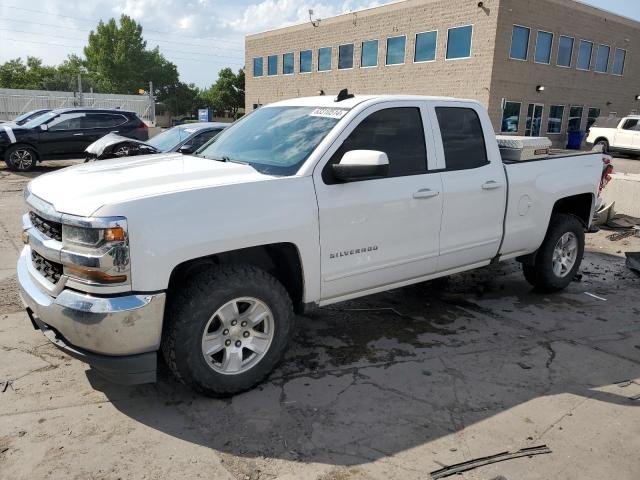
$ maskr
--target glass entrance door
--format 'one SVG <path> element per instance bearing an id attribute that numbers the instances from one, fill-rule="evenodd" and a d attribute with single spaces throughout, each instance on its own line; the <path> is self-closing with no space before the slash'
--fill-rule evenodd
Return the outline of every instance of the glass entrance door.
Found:
<path id="1" fill-rule="evenodd" d="M 526 124 L 525 132 L 525 136 L 533 136 L 537 137 L 540 136 L 544 106 L 545 105 L 539 104 L 529 104 L 528 106 Z"/>

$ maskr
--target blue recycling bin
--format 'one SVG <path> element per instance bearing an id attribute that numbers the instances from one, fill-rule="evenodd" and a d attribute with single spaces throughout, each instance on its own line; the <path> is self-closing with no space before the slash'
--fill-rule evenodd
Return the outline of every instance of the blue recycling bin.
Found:
<path id="1" fill-rule="evenodd" d="M 581 131 L 573 131 L 568 133 L 568 138 L 567 149 L 580 150 L 581 146 L 587 132 Z"/>

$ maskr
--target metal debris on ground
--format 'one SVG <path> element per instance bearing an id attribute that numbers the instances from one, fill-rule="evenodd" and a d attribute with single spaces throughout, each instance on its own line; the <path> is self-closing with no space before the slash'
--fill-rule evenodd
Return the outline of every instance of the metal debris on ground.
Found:
<path id="1" fill-rule="evenodd" d="M 626 266 L 630 269 L 635 271 L 636 273 L 640 273 L 640 252 L 626 252 Z"/>
<path id="2" fill-rule="evenodd" d="M 625 238 L 631 237 L 635 235 L 635 231 L 633 230 L 622 230 L 624 231 L 617 232 L 607 236 L 606 238 L 611 241 L 617 241 L 621 240 Z"/>
<path id="3" fill-rule="evenodd" d="M 534 455 L 553 453 L 545 444 L 540 446 L 524 448 L 517 451 L 509 452 L 508 451 L 493 455 L 479 458 L 453 465 L 448 466 L 438 470 L 431 472 L 431 479 L 435 480 L 464 472 L 483 466 L 495 463 L 522 457 L 530 457 Z"/>
<path id="4" fill-rule="evenodd" d="M 601 297 L 592 293 L 588 292 L 584 292 L 585 294 L 593 298 L 603 301 L 607 301 L 607 299 L 603 297 Z"/>
<path id="5" fill-rule="evenodd" d="M 4 393 L 9 389 L 7 388 L 11 388 L 12 391 L 15 391 L 13 387 L 13 380 L 7 380 L 3 382 L 0 382 L 0 388 L 2 393 Z"/>

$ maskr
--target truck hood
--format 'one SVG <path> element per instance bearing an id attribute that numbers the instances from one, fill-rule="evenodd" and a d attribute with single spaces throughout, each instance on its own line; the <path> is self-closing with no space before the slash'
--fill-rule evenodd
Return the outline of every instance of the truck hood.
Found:
<path id="1" fill-rule="evenodd" d="M 101 206 L 121 203 L 141 198 L 167 194 L 194 189 L 269 180 L 274 177 L 260 173 L 248 165 L 211 160 L 193 156 L 171 153 L 108 160 L 77 165 L 44 175 L 31 181 L 28 188 L 32 194 L 53 205 L 58 212 L 82 216 L 92 216 Z"/>

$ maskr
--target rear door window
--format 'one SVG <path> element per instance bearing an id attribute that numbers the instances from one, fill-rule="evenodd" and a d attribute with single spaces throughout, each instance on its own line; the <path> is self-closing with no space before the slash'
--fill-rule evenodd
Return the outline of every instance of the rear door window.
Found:
<path id="1" fill-rule="evenodd" d="M 117 114 L 97 113 L 88 113 L 86 119 L 86 128 L 110 128 L 118 126 L 126 123 L 127 119 L 122 115 Z"/>
<path id="2" fill-rule="evenodd" d="M 354 150 L 374 150 L 386 153 L 389 160 L 389 177 L 423 174 L 427 172 L 427 157 L 424 131 L 420 109 L 416 107 L 399 107 L 380 110 L 371 114 L 358 125 L 335 153 L 323 171 L 323 177 L 326 183 L 334 183 L 331 177 L 331 165 L 338 163 L 346 152 Z"/>
<path id="3" fill-rule="evenodd" d="M 639 121 L 638 119 L 628 119 L 624 124 L 622 128 L 625 130 L 637 130 L 638 125 Z"/>
<path id="4" fill-rule="evenodd" d="M 209 130 L 211 131 L 206 131 L 199 134 L 195 136 L 190 140 L 186 143 L 191 146 L 194 151 L 198 149 L 202 146 L 222 130 Z"/>
<path id="5" fill-rule="evenodd" d="M 487 155 L 484 134 L 478 114 L 473 109 L 457 107 L 436 107 L 436 113 L 440 129 L 444 151 L 447 170 L 458 170 L 478 168 L 489 163 Z"/>

